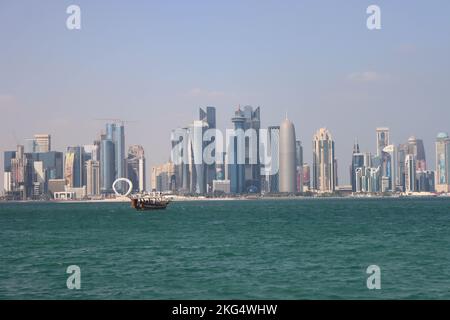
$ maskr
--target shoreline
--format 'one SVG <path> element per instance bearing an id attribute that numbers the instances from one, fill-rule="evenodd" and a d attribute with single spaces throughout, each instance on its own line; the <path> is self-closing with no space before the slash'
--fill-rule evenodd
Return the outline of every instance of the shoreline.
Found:
<path id="1" fill-rule="evenodd" d="M 204 201 L 236 201 L 279 200 L 327 200 L 325 199 L 334 200 L 364 200 L 371 199 L 375 200 L 388 199 L 430 199 L 434 198 L 443 199 L 450 199 L 450 194 L 444 194 L 440 195 L 434 194 L 415 194 L 413 195 L 391 195 L 387 196 L 379 195 L 369 195 L 347 196 L 282 196 L 244 197 L 226 197 L 222 198 L 218 197 L 205 197 L 167 196 L 171 202 L 181 202 Z M 120 198 L 100 199 L 60 200 L 0 200 L 0 204 L 6 203 L 10 204 L 15 203 L 56 203 L 54 204 L 64 203 L 127 203 L 131 200 L 125 196 Z"/>

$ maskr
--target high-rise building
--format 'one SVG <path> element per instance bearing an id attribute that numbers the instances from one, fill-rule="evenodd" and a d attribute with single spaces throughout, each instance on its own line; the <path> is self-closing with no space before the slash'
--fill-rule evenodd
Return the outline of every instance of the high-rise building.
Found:
<path id="1" fill-rule="evenodd" d="M 303 164 L 303 187 L 304 191 L 305 189 L 309 191 L 311 188 L 311 182 L 310 184 L 311 178 L 310 167 L 307 163 Z"/>
<path id="2" fill-rule="evenodd" d="M 203 136 L 204 132 L 208 129 L 208 125 L 206 121 L 200 120 L 194 120 L 189 129 L 189 143 L 188 150 L 190 154 L 189 158 L 190 160 L 189 166 L 190 178 L 190 193 L 203 194 L 207 193 L 206 169 L 206 165 L 203 158 L 204 145 Z M 177 184 L 171 182 L 171 186 L 175 186 Z"/>
<path id="3" fill-rule="evenodd" d="M 246 105 L 243 110 L 245 119 L 244 128 L 246 132 L 245 143 L 245 171 L 244 175 L 245 179 L 245 192 L 250 192 L 252 193 L 261 191 L 261 174 L 259 154 L 260 142 L 259 144 L 260 138 L 260 106 L 255 109 L 252 106 Z M 247 134 L 248 130 L 251 130 L 251 134 Z"/>
<path id="4" fill-rule="evenodd" d="M 228 171 L 230 182 L 230 189 L 231 193 L 237 193 L 237 194 L 245 192 L 245 142 L 237 136 L 232 136 L 229 145 L 230 150 L 227 151 L 228 167 Z M 245 123 L 246 119 L 240 107 L 236 111 L 232 121 L 236 134 L 241 130 L 244 131 L 245 129 Z"/>
<path id="5" fill-rule="evenodd" d="M 296 140 L 295 129 L 293 123 L 287 119 L 285 119 L 280 126 L 279 153 L 279 191 L 283 193 L 293 193 L 297 192 L 297 170 L 296 147 Z"/>
<path id="6" fill-rule="evenodd" d="M 415 156 L 412 154 L 407 154 L 405 160 L 405 191 L 408 192 L 415 192 L 416 190 L 416 163 Z"/>
<path id="7" fill-rule="evenodd" d="M 416 170 L 419 171 L 425 171 L 427 170 L 426 157 L 424 145 L 423 140 L 417 138 L 413 136 L 408 139 L 408 153 L 413 155 L 415 159 L 416 163 Z"/>
<path id="8" fill-rule="evenodd" d="M 100 162 L 96 160 L 88 160 L 85 162 L 86 170 L 86 187 L 87 195 L 90 196 L 96 196 L 100 195 Z"/>
<path id="9" fill-rule="evenodd" d="M 420 192 L 434 192 L 435 190 L 435 172 L 433 171 L 428 170 L 426 171 L 417 171 L 416 174 L 416 183 L 417 191 Z"/>
<path id="10" fill-rule="evenodd" d="M 262 171 L 263 173 L 261 189 L 265 192 L 270 193 L 275 193 L 279 192 L 279 136 L 280 126 L 269 126 L 267 130 L 267 139 L 266 143 L 262 147 L 267 147 L 267 150 L 262 150 L 261 154 L 266 157 L 263 162 Z"/>
<path id="11" fill-rule="evenodd" d="M 5 170 L 4 175 L 4 192 L 7 193 L 11 192 L 12 191 L 11 176 L 11 172 L 8 171 L 7 173 Z"/>
<path id="12" fill-rule="evenodd" d="M 33 177 L 33 185 L 32 198 L 36 200 L 41 199 L 44 195 L 45 191 L 46 177 L 43 161 L 33 161 L 33 169 L 32 173 Z"/>
<path id="13" fill-rule="evenodd" d="M 356 182 L 357 182 L 356 174 L 356 170 L 365 166 L 365 158 L 364 154 L 360 152 L 359 144 L 356 140 L 353 148 L 352 161 L 352 163 L 350 169 L 350 179 L 352 187 L 352 192 L 356 192 L 357 190 Z M 361 169 L 360 173 L 362 174 L 363 171 Z"/>
<path id="14" fill-rule="evenodd" d="M 397 188 L 396 189 L 397 173 L 397 158 L 396 149 L 394 145 L 389 145 L 382 149 L 382 181 L 386 181 L 386 187 L 384 191 L 390 191 L 395 192 Z"/>
<path id="15" fill-rule="evenodd" d="M 102 194 L 110 194 L 113 192 L 112 185 L 115 180 L 115 146 L 112 140 L 105 137 L 107 136 L 102 136 L 100 147 L 100 168 L 101 172 L 100 179 L 101 183 L 100 184 L 100 189 Z"/>
<path id="16" fill-rule="evenodd" d="M 447 133 L 438 133 L 436 141 L 436 175 L 435 184 L 436 192 L 442 192 L 446 193 L 450 192 L 450 139 Z"/>
<path id="17" fill-rule="evenodd" d="M 336 187 L 337 175 L 336 171 L 335 150 L 335 144 L 329 131 L 325 128 L 321 128 L 316 133 L 313 138 L 313 189 L 320 192 L 334 192 Z"/>
<path id="18" fill-rule="evenodd" d="M 297 192 L 301 193 L 302 191 L 303 193 L 303 148 L 300 140 L 296 140 L 296 166 L 297 182 L 296 180 L 297 188 Z"/>
<path id="19" fill-rule="evenodd" d="M 35 148 L 34 152 L 50 152 L 51 150 L 51 138 L 50 134 L 35 134 L 34 137 Z"/>
<path id="20" fill-rule="evenodd" d="M 215 107 L 207 106 L 205 110 L 199 107 L 199 120 L 207 124 L 204 128 L 205 131 L 209 129 L 216 129 L 216 111 Z M 205 163 L 204 167 L 205 175 L 205 185 L 206 183 L 205 190 L 207 192 L 212 192 L 213 182 L 216 178 L 216 163 L 208 164 Z M 208 147 L 213 149 L 212 155 L 215 159 L 216 145 L 215 140 L 210 141 L 203 141 L 203 150 Z"/>
<path id="21" fill-rule="evenodd" d="M 126 177 L 126 167 L 125 163 L 126 159 L 125 152 L 125 131 L 123 123 L 107 123 L 106 126 L 106 138 L 112 142 L 114 146 L 114 180 L 120 178 Z M 125 183 L 120 182 L 117 186 L 118 191 L 121 192 L 126 191 L 126 187 Z"/>
<path id="22" fill-rule="evenodd" d="M 172 146 L 171 159 L 174 163 L 175 169 L 175 190 L 184 193 L 190 192 L 190 174 L 191 176 L 189 160 L 190 152 L 190 148 L 191 144 L 189 140 L 189 128 L 185 127 L 186 128 L 177 128 L 171 131 L 171 148 Z"/>
<path id="23" fill-rule="evenodd" d="M 9 159 L 10 164 L 7 166 L 5 162 L 5 167 L 9 167 L 10 171 L 9 177 L 10 183 L 9 189 L 11 194 L 9 195 L 11 199 L 18 199 L 16 200 L 27 199 L 31 194 L 29 186 L 33 182 L 30 178 L 30 169 L 28 164 L 28 160 L 24 153 L 24 145 L 18 145 L 15 152 L 10 151 L 8 154 L 10 156 L 14 154 L 14 158 Z"/>
<path id="24" fill-rule="evenodd" d="M 175 191 L 175 167 L 172 161 L 161 165 L 156 166 L 152 167 L 151 184 L 152 190 L 160 192 Z"/>
<path id="25" fill-rule="evenodd" d="M 82 146 L 74 146 L 72 147 L 68 147 L 65 158 L 65 177 L 67 186 L 74 188 L 79 188 L 85 185 L 85 179 L 82 178 L 85 176 L 85 167 L 84 167 L 86 155 Z"/>
<path id="26" fill-rule="evenodd" d="M 127 164 L 127 171 L 128 179 L 132 182 L 133 186 L 133 191 L 138 192 L 144 192 L 146 189 L 146 178 L 145 163 L 145 159 L 144 150 L 142 146 L 138 145 L 134 145 L 129 147 L 128 151 Z"/>
<path id="27" fill-rule="evenodd" d="M 385 147 L 391 144 L 390 143 L 389 135 L 390 137 L 389 128 L 381 127 L 376 129 L 377 143 L 377 156 L 380 157 L 382 156 L 382 152 Z"/>
<path id="28" fill-rule="evenodd" d="M 408 144 L 399 144 L 397 148 L 397 183 L 396 181 L 397 186 L 401 191 L 405 191 L 406 187 L 406 182 L 405 178 L 406 174 L 405 169 L 406 157 L 409 153 L 409 149 Z"/>
<path id="29" fill-rule="evenodd" d="M 231 149 L 227 150 L 228 170 L 230 177 L 231 189 L 231 193 L 257 192 L 261 190 L 261 177 L 259 156 L 259 140 L 260 118 L 260 109 L 259 107 L 254 110 L 252 106 L 245 106 L 242 111 L 239 105 L 232 120 L 235 129 L 238 136 L 230 137 L 229 146 Z M 240 137 L 238 132 L 241 130 L 246 133 Z"/>

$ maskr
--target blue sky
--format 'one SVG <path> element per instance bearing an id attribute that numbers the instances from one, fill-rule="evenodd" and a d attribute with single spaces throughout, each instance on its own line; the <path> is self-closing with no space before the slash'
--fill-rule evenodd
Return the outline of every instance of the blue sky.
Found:
<path id="1" fill-rule="evenodd" d="M 0 151 L 13 149 L 18 142 L 37 133 L 48 132 L 52 134 L 54 148 L 63 151 L 68 145 L 89 144 L 96 138 L 105 125 L 95 118 L 120 118 L 137 121 L 126 125 L 127 144 L 142 144 L 146 150 L 149 166 L 167 160 L 169 156 L 169 135 L 172 128 L 186 125 L 197 117 L 198 107 L 213 105 L 217 107 L 218 124 L 220 128 L 230 127 L 230 118 L 238 104 L 261 106 L 262 126 L 279 124 L 287 112 L 296 127 L 297 138 L 303 141 L 305 161 L 311 162 L 311 142 L 314 131 L 324 126 L 330 130 L 336 142 L 340 181 L 348 184 L 348 170 L 354 138 L 359 139 L 362 150 L 375 152 L 375 127 L 390 126 L 392 140 L 397 144 L 406 141 L 411 134 L 424 139 L 430 169 L 434 169 L 434 139 L 439 131 L 450 131 L 450 1 L 244 1 L 10 1 L 0 0 Z M 81 7 L 82 30 L 70 32 L 66 27 L 66 7 L 74 3 Z M 382 30 L 370 31 L 366 28 L 366 7 L 375 3 L 381 7 Z"/>

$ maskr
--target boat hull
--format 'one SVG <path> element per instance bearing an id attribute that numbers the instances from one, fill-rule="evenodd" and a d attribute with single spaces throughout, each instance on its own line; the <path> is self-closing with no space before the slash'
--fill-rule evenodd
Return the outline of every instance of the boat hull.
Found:
<path id="1" fill-rule="evenodd" d="M 132 199 L 131 206 L 137 210 L 141 211 L 152 210 L 161 210 L 166 209 L 166 208 L 169 203 L 169 201 L 156 201 L 152 199 L 152 200 Z"/>

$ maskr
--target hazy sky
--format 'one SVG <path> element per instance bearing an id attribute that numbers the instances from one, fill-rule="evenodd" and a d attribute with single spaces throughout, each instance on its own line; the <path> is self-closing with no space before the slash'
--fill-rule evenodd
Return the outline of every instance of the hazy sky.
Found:
<path id="1" fill-rule="evenodd" d="M 297 138 L 303 141 L 305 161 L 310 163 L 312 156 L 312 136 L 319 127 L 327 126 L 336 141 L 340 183 L 349 183 L 348 170 L 354 138 L 358 138 L 363 151 L 375 152 L 375 129 L 378 125 L 391 127 L 391 140 L 397 144 L 406 141 L 411 134 L 424 140 L 430 167 L 434 169 L 434 144 L 436 133 L 450 130 L 450 1 L 366 1 L 362 0 L 322 1 L 266 1 L 262 0 L 180 1 L 38 1 L 0 0 L 0 163 L 3 171 L 3 151 L 11 149 L 35 133 L 51 133 L 54 149 L 64 151 L 67 145 L 91 144 L 105 126 L 95 118 L 120 118 L 137 121 L 126 124 L 126 144 L 143 144 L 149 166 L 168 160 L 170 148 L 170 130 L 178 126 L 185 126 L 197 117 L 199 106 L 216 105 L 218 127 L 231 127 L 230 119 L 238 104 L 261 106 L 262 126 L 279 125 L 287 111 L 296 128 Z M 366 7 L 374 3 L 381 7 L 382 30 L 371 31 L 366 28 Z M 81 30 L 71 31 L 66 28 L 66 7 L 74 3 L 81 7 Z M 0 188 L 3 188 L 3 172 L 0 170 Z"/>

